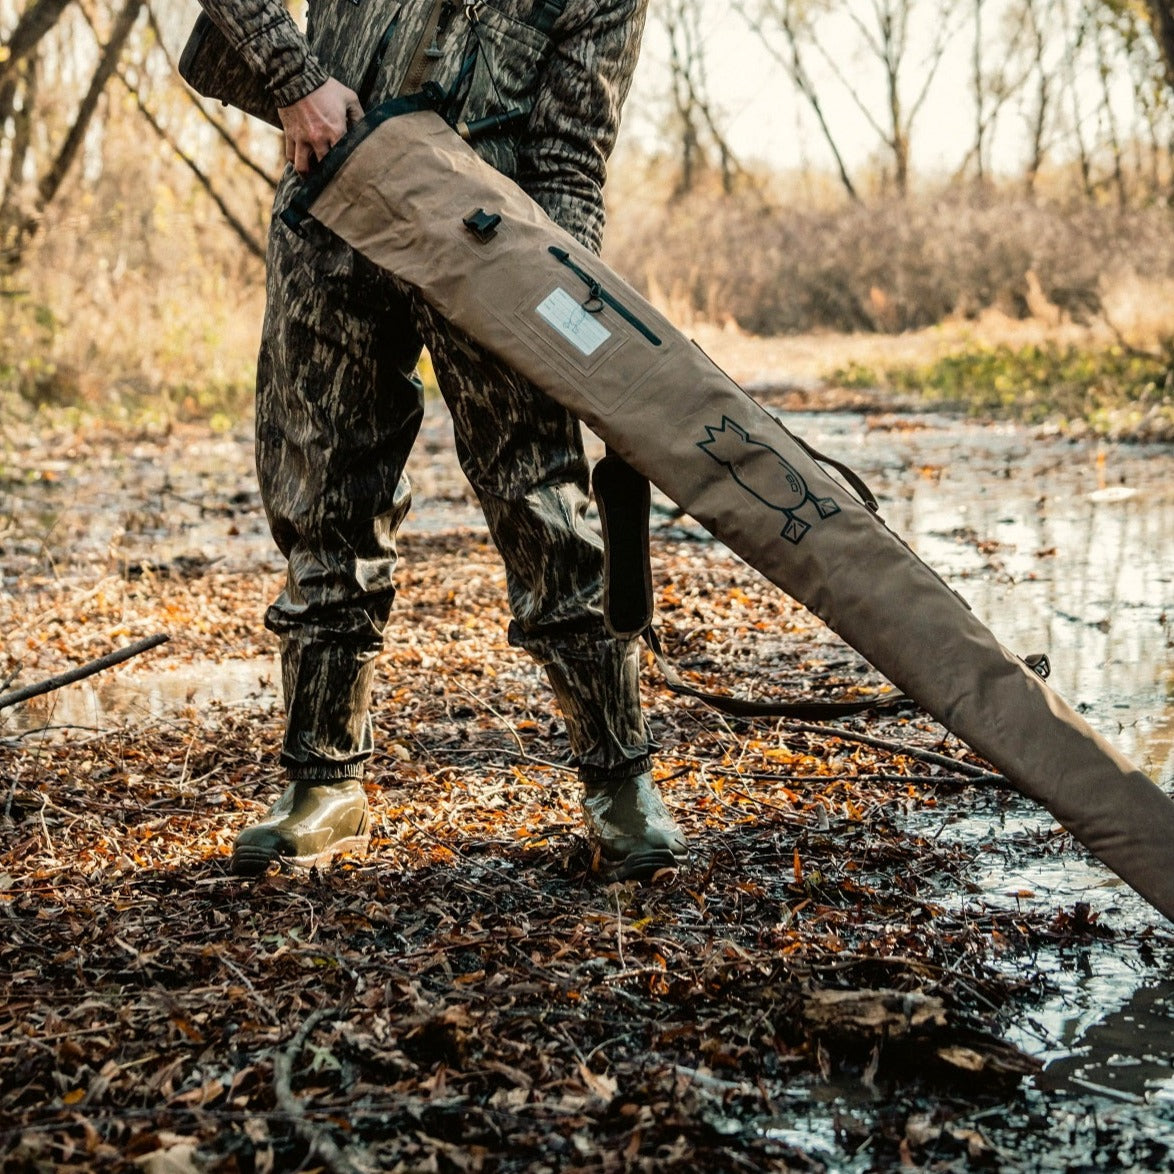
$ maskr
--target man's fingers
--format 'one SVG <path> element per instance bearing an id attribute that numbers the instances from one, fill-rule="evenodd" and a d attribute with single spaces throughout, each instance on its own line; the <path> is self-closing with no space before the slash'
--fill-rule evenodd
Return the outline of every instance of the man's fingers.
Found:
<path id="1" fill-rule="evenodd" d="M 305 176 L 309 175 L 314 157 L 308 144 L 303 141 L 296 144 L 293 162 L 295 170 L 299 175 Z"/>
<path id="2" fill-rule="evenodd" d="M 301 175 L 308 175 L 314 164 L 322 160 L 331 147 L 342 136 L 334 134 L 327 130 L 322 130 L 311 136 L 297 137 L 286 135 L 286 159 L 293 163 L 295 170 Z"/>
<path id="3" fill-rule="evenodd" d="M 280 108 L 279 112 L 286 134 L 286 156 L 300 175 L 307 175 L 314 164 L 324 158 L 330 148 L 344 136 L 351 123 L 361 118 L 363 110 L 355 92 L 331 78 L 317 90 L 287 107 Z"/>

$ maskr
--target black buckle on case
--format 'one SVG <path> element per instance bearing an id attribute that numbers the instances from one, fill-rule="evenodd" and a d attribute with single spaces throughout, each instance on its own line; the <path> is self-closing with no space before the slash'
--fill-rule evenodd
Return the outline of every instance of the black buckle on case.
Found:
<path id="1" fill-rule="evenodd" d="M 494 213 L 488 213 L 479 208 L 465 217 L 463 221 L 464 226 L 482 243 L 486 243 L 495 235 L 496 231 L 502 220 L 501 216 Z"/>

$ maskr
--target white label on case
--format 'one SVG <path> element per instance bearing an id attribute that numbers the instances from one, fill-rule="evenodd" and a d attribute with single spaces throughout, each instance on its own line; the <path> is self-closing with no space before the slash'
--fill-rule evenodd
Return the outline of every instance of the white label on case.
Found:
<path id="1" fill-rule="evenodd" d="M 611 337 L 611 332 L 599 322 L 598 318 L 587 311 L 565 289 L 557 288 L 536 307 L 538 315 L 556 330 L 585 356 L 589 356 Z"/>

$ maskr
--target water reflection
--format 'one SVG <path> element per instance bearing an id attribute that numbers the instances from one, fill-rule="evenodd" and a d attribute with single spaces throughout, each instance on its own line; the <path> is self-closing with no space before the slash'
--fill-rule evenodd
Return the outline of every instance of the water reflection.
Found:
<path id="1" fill-rule="evenodd" d="M 1123 1100 L 1158 1099 L 1174 1103 L 1174 983 L 1162 982 L 1138 986 L 1129 998 L 1120 1003 L 1121 986 L 1119 979 L 1100 992 L 1100 999 L 1091 1006 L 1084 1000 L 1069 1005 L 1068 1013 L 1060 1024 L 1060 1043 L 1070 1049 L 1051 1061 L 1035 1083 L 1046 1091 L 1090 1092 Z M 1120 1002 L 1116 1009 L 1106 1013 L 1106 1009 Z"/>
<path id="2" fill-rule="evenodd" d="M 788 417 L 788 425 L 825 450 L 855 463 L 881 498 L 884 519 L 956 588 L 1003 642 L 1017 652 L 1047 651 L 1053 666 L 1052 685 L 1094 725 L 1159 781 L 1174 782 L 1174 451 L 1168 446 L 1103 446 L 939 417 L 895 418 L 884 428 L 850 415 Z"/>
<path id="3" fill-rule="evenodd" d="M 99 674 L 87 680 L 28 701 L 0 714 L 4 732 L 70 730 L 103 728 L 115 720 L 142 723 L 165 718 L 215 702 L 229 705 L 240 702 L 271 704 L 277 700 L 278 669 L 269 661 L 202 662 L 165 671 L 150 670 L 124 671 L 117 674 Z"/>

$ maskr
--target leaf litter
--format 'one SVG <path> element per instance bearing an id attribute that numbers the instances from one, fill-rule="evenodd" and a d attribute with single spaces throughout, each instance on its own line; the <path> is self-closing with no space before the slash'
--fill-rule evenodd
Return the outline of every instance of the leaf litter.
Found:
<path id="1" fill-rule="evenodd" d="M 226 873 L 232 837 L 275 797 L 281 727 L 261 613 L 280 579 L 240 452 L 195 430 L 162 437 L 52 434 L 26 447 L 4 475 L 37 510 L 12 512 L 0 534 L 0 680 L 29 681 L 159 630 L 172 636 L 149 667 L 192 683 L 190 702 L 105 713 L 87 727 L 55 720 L 65 695 L 49 695 L 0 718 L 0 1159 L 8 1170 L 544 1170 L 1018 1168 L 999 1127 L 1056 1142 L 1064 1120 L 1024 1094 L 1042 1062 L 1007 1036 L 1049 989 L 1048 966 L 1101 949 L 1168 959 L 1171 939 L 1077 903 L 995 902 L 974 875 L 1025 855 L 1060 858 L 1080 852 L 1058 831 L 998 833 L 1021 800 L 973 779 L 988 769 L 934 723 L 917 715 L 850 720 L 837 728 L 737 722 L 669 696 L 650 667 L 644 685 L 663 793 L 694 847 L 690 865 L 642 885 L 602 884 L 580 826 L 566 743 L 532 664 L 507 646 L 504 576 L 482 528 L 467 522 L 444 439 L 432 430 L 414 478 L 459 524 L 405 534 L 394 630 L 377 680 L 370 854 L 319 871 L 242 881 Z M 722 552 L 664 525 L 654 543 L 658 609 L 669 654 L 696 682 L 813 696 L 869 695 L 883 683 L 807 614 Z M 1068 1142 L 1102 1169 L 1164 1159 L 1165 1135 L 1103 1120 L 1092 1131 L 1070 1110 Z M 255 664 L 258 687 L 217 701 L 199 695 L 199 678 L 217 663 Z M 951 810 L 988 815 L 989 835 L 949 834 Z M 189 455 L 203 444 L 227 466 L 211 469 Z M 130 692 L 141 663 L 109 675 Z"/>

